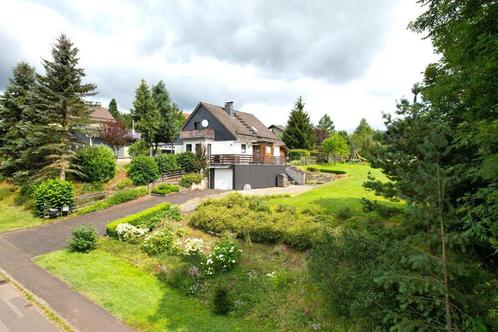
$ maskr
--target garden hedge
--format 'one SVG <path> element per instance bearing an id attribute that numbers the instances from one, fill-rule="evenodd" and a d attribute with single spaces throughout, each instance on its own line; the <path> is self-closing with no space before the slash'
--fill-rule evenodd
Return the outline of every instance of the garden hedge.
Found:
<path id="1" fill-rule="evenodd" d="M 162 174 L 169 172 L 174 171 L 181 169 L 178 164 L 177 161 L 177 155 L 173 154 L 160 154 L 155 157 L 157 165 L 158 165 L 159 172 Z"/>
<path id="2" fill-rule="evenodd" d="M 180 189 L 178 185 L 171 184 L 165 183 L 161 183 L 153 188 L 152 193 L 160 195 L 165 195 L 169 193 L 175 192 L 179 192 Z"/>
<path id="3" fill-rule="evenodd" d="M 147 156 L 139 156 L 131 160 L 130 166 L 128 171 L 128 175 L 135 185 L 146 185 L 158 179 L 160 175 L 158 167 L 153 157 Z"/>
<path id="4" fill-rule="evenodd" d="M 106 225 L 106 231 L 107 235 L 113 237 L 117 237 L 116 229 L 119 224 L 126 223 L 136 226 L 141 226 L 145 227 L 152 228 L 160 222 L 162 218 L 167 216 L 173 219 L 178 220 L 180 217 L 178 210 L 169 203 L 165 202 L 135 214 L 127 216 L 123 218 L 114 221 Z"/>
<path id="5" fill-rule="evenodd" d="M 312 172 L 317 171 L 324 173 L 329 173 L 341 175 L 339 174 L 346 174 L 346 172 L 341 170 L 336 170 L 321 168 L 319 167 L 309 166 L 308 165 L 307 170 Z"/>
<path id="6" fill-rule="evenodd" d="M 60 209 L 64 206 L 69 206 L 70 208 L 73 204 L 73 186 L 71 182 L 58 179 L 49 179 L 37 185 L 32 193 L 32 197 L 34 201 L 35 214 L 42 217 L 44 213 L 44 208 L 49 208 Z"/>
<path id="7" fill-rule="evenodd" d="M 113 151 L 109 147 L 102 145 L 96 145 L 94 146 L 89 146 L 78 150 L 74 163 L 77 167 L 79 172 L 81 172 L 80 179 L 84 181 L 92 182 L 106 182 L 112 179 L 116 172 L 116 158 Z"/>

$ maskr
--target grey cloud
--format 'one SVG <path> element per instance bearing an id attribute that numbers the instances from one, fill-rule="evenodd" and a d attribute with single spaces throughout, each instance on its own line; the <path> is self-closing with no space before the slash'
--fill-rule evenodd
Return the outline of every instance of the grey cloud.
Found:
<path id="1" fill-rule="evenodd" d="M 149 2 L 146 11 L 147 16 L 161 17 L 159 21 L 153 19 L 155 31 L 149 36 L 143 47 L 144 52 L 157 51 L 180 62 L 190 55 L 208 56 L 238 64 L 252 64 L 281 77 L 292 78 L 304 76 L 321 78 L 335 82 L 342 82 L 360 77 L 364 72 L 376 51 L 383 46 L 383 38 L 392 21 L 388 19 L 392 12 L 392 1 L 387 0 L 373 1 L 354 0 L 350 1 L 335 0 L 327 1 L 319 0 L 297 1 L 267 1 L 263 0 L 246 2 L 210 1 L 195 2 L 195 6 L 176 3 Z M 175 31 L 175 40 L 168 40 L 161 32 L 165 30 Z M 164 46 L 172 41 L 173 47 L 165 50 Z"/>
<path id="2" fill-rule="evenodd" d="M 0 90 L 4 90 L 11 76 L 12 68 L 18 62 L 22 61 L 20 49 L 18 44 L 4 33 L 0 31 Z"/>

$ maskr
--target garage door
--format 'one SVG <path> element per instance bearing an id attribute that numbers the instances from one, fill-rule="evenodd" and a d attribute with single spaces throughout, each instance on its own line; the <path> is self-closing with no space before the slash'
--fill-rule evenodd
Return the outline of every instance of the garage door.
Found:
<path id="1" fill-rule="evenodd" d="M 214 188 L 216 189 L 229 190 L 233 189 L 233 170 L 231 169 L 215 169 L 214 174 Z"/>

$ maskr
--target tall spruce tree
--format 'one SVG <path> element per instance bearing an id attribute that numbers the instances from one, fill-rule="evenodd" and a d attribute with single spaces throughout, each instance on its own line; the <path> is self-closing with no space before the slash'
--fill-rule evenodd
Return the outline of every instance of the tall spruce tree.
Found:
<path id="1" fill-rule="evenodd" d="M 332 120 L 328 114 L 324 114 L 320 119 L 317 125 L 317 128 L 327 133 L 329 137 L 331 135 L 335 132 L 335 126 Z"/>
<path id="2" fill-rule="evenodd" d="M 153 100 L 150 88 L 143 78 L 136 90 L 135 98 L 131 112 L 132 117 L 135 124 L 135 129 L 140 132 L 144 141 L 151 147 L 153 143 L 160 126 L 160 116 L 159 112 L 155 106 L 154 100 Z"/>
<path id="3" fill-rule="evenodd" d="M 119 120 L 121 119 L 121 115 L 118 109 L 117 103 L 115 99 L 116 98 L 112 98 L 108 106 L 108 110 L 114 118 L 115 120 Z"/>
<path id="4" fill-rule="evenodd" d="M 66 172 L 76 172 L 71 163 L 75 156 L 75 149 L 78 143 L 75 133 L 85 133 L 88 129 L 92 108 L 92 104 L 84 99 L 96 94 L 96 86 L 92 84 L 86 84 L 82 82 L 85 75 L 84 69 L 78 66 L 78 50 L 66 35 L 62 34 L 52 49 L 52 60 L 43 59 L 42 64 L 45 70 L 45 75 L 37 75 L 37 84 L 35 92 L 35 102 L 37 115 L 41 119 L 41 123 L 35 126 L 29 136 L 34 143 L 34 147 L 27 150 L 23 155 L 25 159 L 44 157 L 40 166 L 44 166 L 37 175 L 43 177 L 48 177 L 57 174 L 61 179 L 65 179 Z"/>
<path id="5" fill-rule="evenodd" d="M 288 148 L 293 149 L 304 149 L 311 150 L 315 144 L 315 133 L 308 114 L 304 109 L 305 104 L 300 96 L 295 104 L 294 108 L 291 112 L 286 127 L 286 129 L 283 134 L 282 139 Z"/>
<path id="6" fill-rule="evenodd" d="M 3 156 L 0 166 L 0 172 L 6 176 L 12 176 L 15 172 L 29 169 L 29 165 L 24 164 L 21 160 L 21 152 L 29 147 L 29 142 L 26 138 L 31 129 L 32 123 L 37 120 L 32 118 L 33 110 L 33 92 L 36 80 L 35 69 L 25 62 L 20 62 L 12 69 L 12 76 L 9 80 L 9 83 L 0 99 L 0 156 Z"/>
<path id="7" fill-rule="evenodd" d="M 179 133 L 178 118 L 179 109 L 171 100 L 168 92 L 162 80 L 152 87 L 152 97 L 155 107 L 159 113 L 160 117 L 158 130 L 154 137 L 154 148 L 153 150 L 154 156 L 157 152 L 159 142 L 160 143 L 172 143 Z"/>

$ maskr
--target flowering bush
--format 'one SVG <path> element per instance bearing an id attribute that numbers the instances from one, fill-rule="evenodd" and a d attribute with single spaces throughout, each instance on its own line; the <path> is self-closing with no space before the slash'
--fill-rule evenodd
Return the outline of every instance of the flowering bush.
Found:
<path id="1" fill-rule="evenodd" d="M 133 243 L 139 243 L 143 236 L 149 232 L 149 228 L 143 228 L 137 227 L 127 223 L 123 223 L 118 225 L 116 229 L 118 236 L 118 238 L 122 241 Z"/>
<path id="2" fill-rule="evenodd" d="M 203 251 L 205 246 L 203 239 L 197 238 L 186 238 L 185 243 L 184 250 L 186 255 L 193 255 L 191 256 L 202 254 Z"/>
<path id="3" fill-rule="evenodd" d="M 152 255 L 156 255 L 165 252 L 171 252 L 175 250 L 174 239 L 174 234 L 171 230 L 167 229 L 162 229 L 162 230 L 146 236 L 141 246 L 142 250 L 144 250 L 147 254 Z"/>
<path id="4" fill-rule="evenodd" d="M 241 255 L 242 250 L 238 244 L 235 240 L 225 238 L 220 240 L 215 246 L 212 251 L 207 257 L 203 265 L 206 275 L 213 275 L 215 272 L 222 271 L 222 272 L 231 270 L 238 262 Z"/>

